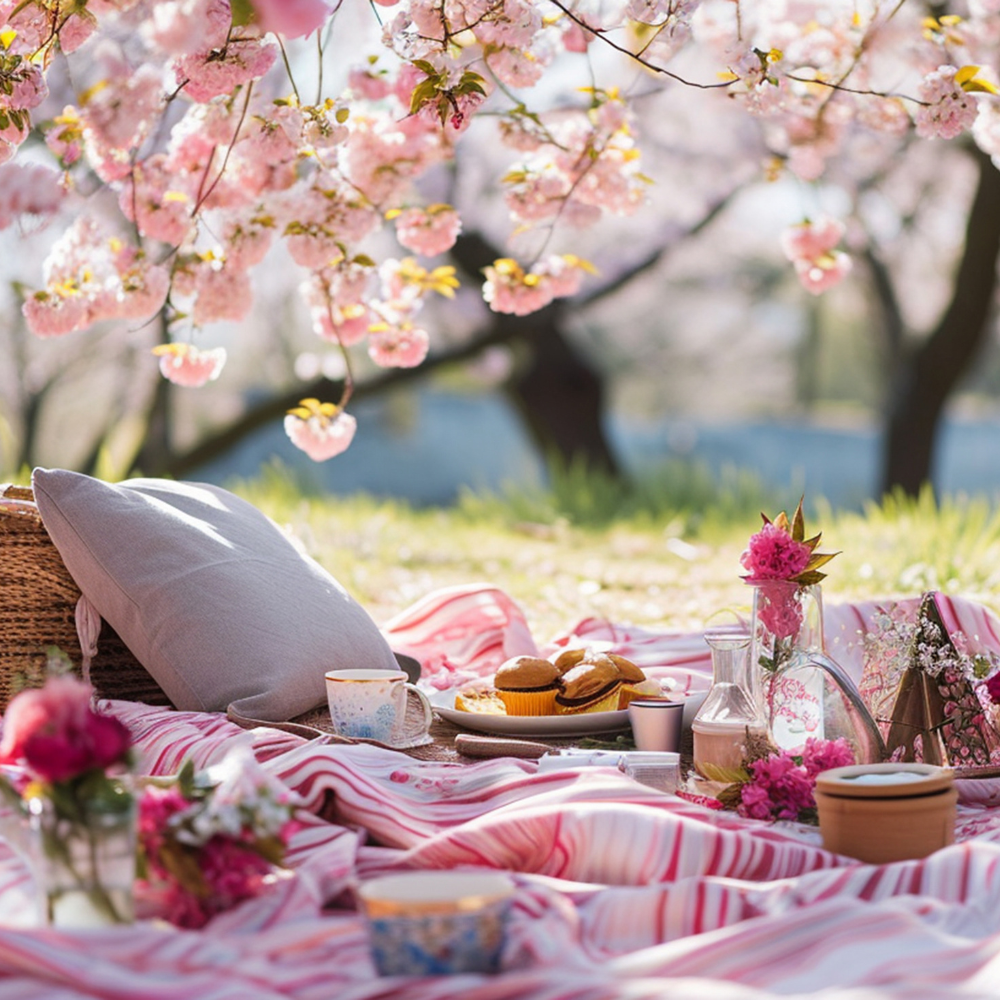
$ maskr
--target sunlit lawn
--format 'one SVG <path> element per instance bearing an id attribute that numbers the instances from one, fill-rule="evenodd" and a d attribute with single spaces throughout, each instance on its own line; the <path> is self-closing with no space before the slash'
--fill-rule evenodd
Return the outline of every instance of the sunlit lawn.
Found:
<path id="1" fill-rule="evenodd" d="M 553 491 L 513 492 L 503 497 L 469 496 L 449 509 L 415 510 L 403 504 L 360 497 L 347 500 L 303 494 L 284 477 L 271 473 L 253 482 L 228 484 L 293 532 L 307 550 L 335 575 L 380 623 L 437 588 L 486 581 L 506 591 L 523 608 L 536 639 L 545 640 L 588 615 L 660 628 L 698 629 L 721 608 L 747 608 L 750 596 L 740 580 L 739 558 L 749 534 L 759 528 L 761 507 L 773 517 L 782 506 L 791 511 L 799 497 L 770 497 L 735 479 L 720 485 L 681 483 L 649 500 L 612 495 L 606 484 L 562 483 Z M 807 530 L 823 530 L 823 549 L 842 552 L 829 566 L 823 594 L 828 601 L 916 594 L 931 588 L 971 596 L 1000 611 L 1000 516 L 987 500 L 944 499 L 938 504 L 927 494 L 918 501 L 890 499 L 861 513 L 831 511 L 822 501 L 807 507 Z"/>

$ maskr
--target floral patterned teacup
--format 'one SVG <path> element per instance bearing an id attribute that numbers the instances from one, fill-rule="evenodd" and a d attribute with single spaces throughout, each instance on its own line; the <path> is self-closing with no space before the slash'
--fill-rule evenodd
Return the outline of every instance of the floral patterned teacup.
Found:
<path id="1" fill-rule="evenodd" d="M 499 968 L 511 898 L 514 892 L 512 880 L 500 873 L 476 873 L 434 870 L 406 872 L 370 880 L 359 887 L 358 896 L 366 920 L 373 960 L 380 975 L 416 976 L 496 972 Z"/>
<path id="2" fill-rule="evenodd" d="M 334 731 L 339 735 L 355 739 L 370 739 L 389 744 L 398 743 L 403 738 L 406 721 L 408 693 L 412 691 L 418 697 L 424 713 L 423 732 L 427 731 L 433 718 L 432 709 L 425 695 L 415 686 L 407 682 L 407 675 L 403 672 L 374 669 L 348 669 L 327 672 L 325 676 L 328 702 Z"/>

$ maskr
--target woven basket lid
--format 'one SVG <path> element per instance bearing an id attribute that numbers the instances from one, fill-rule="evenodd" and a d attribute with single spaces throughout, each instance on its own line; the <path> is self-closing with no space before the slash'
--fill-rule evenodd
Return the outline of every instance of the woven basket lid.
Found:
<path id="1" fill-rule="evenodd" d="M 820 773 L 816 780 L 816 791 L 824 794 L 840 798 L 884 799 L 923 796 L 938 793 L 953 787 L 953 775 L 950 769 L 922 763 L 886 762 L 873 764 L 865 764 L 834 768 Z"/>

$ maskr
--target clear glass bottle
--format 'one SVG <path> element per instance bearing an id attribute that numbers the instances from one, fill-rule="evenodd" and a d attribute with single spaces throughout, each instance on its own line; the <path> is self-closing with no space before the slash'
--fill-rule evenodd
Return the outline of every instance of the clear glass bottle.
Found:
<path id="1" fill-rule="evenodd" d="M 712 687 L 692 723 L 694 743 L 694 765 L 699 774 L 710 780 L 729 782 L 736 779 L 732 772 L 739 768 L 743 759 L 748 733 L 760 737 L 766 736 L 767 726 L 759 690 L 758 671 L 751 661 L 751 634 L 744 628 L 737 625 L 706 629 L 704 636 L 712 655 L 713 681 Z"/>

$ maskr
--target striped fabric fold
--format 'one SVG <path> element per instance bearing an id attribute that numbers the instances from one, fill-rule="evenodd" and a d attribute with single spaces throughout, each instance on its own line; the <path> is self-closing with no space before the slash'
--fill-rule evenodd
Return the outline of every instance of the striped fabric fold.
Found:
<path id="1" fill-rule="evenodd" d="M 265 727 L 245 732 L 218 714 L 183 713 L 126 702 L 105 703 L 133 733 L 141 771 L 169 775 L 188 757 L 200 768 L 219 760 L 235 745 L 248 744 L 266 771 L 301 796 L 306 812 L 289 850 L 290 875 L 277 880 L 266 894 L 221 915 L 200 932 L 185 932 L 151 921 L 126 928 L 72 933 L 33 927 L 32 879 L 13 847 L 15 820 L 7 806 L 0 811 L 0 997 L 27 1000 L 109 997 L 118 1000 L 248 1000 L 277 998 L 359 1000 L 630 1000 L 723 997 L 735 1000 L 819 995 L 828 1000 L 996 997 L 1000 980 L 1000 779 L 962 781 L 956 844 L 922 860 L 870 867 L 825 851 L 815 827 L 741 819 L 640 785 L 613 769 L 588 767 L 537 774 L 535 762 L 508 758 L 462 764 L 424 762 L 372 745 L 326 745 Z M 501 975 L 387 979 L 375 976 L 352 889 L 364 879 L 407 868 L 499 869 L 510 873 L 517 887 Z M 514 601 L 493 587 L 469 587 L 432 594 L 384 628 L 393 646 L 422 660 L 428 685 L 444 687 L 490 673 L 506 656 L 535 649 L 550 652 L 576 641 L 601 642 L 691 692 L 707 687 L 710 663 L 700 635 L 661 633 L 587 619 L 547 644 L 535 644 Z M 874 604 L 828 607 L 828 635 L 850 661 Z M 989 649 L 1000 650 L 995 618 L 972 601 L 948 600 L 949 621 Z"/>

